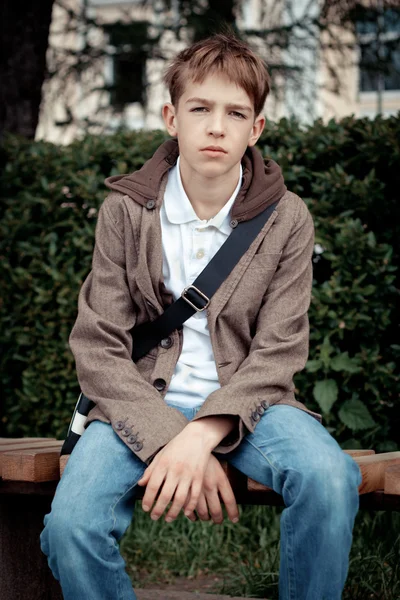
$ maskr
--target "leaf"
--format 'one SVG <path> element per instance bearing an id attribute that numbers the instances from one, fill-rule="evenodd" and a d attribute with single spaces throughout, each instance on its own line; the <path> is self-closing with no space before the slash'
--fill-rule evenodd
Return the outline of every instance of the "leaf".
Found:
<path id="1" fill-rule="evenodd" d="M 339 417 L 344 424 L 350 429 L 354 431 L 369 429 L 375 426 L 376 424 L 365 404 L 358 399 L 352 399 L 345 402 L 338 412 Z"/>
<path id="2" fill-rule="evenodd" d="M 332 406 L 338 398 L 338 387 L 336 381 L 331 379 L 327 379 L 322 381 L 318 381 L 315 385 L 313 390 L 313 394 L 314 398 L 317 402 L 322 410 L 325 414 L 329 412 Z"/>
<path id="3" fill-rule="evenodd" d="M 376 448 L 377 453 L 388 452 L 396 451 L 398 450 L 398 446 L 396 442 L 394 441 L 388 440 L 379 443 Z"/>
<path id="4" fill-rule="evenodd" d="M 371 284 L 369 285 L 368 285 L 362 289 L 362 292 L 364 296 L 374 294 L 376 291 L 376 286 L 375 286 Z"/>
<path id="5" fill-rule="evenodd" d="M 350 358 L 347 351 L 334 357 L 331 361 L 331 367 L 334 371 L 339 372 L 344 371 L 350 373 L 356 373 L 362 370 L 359 364 L 360 358 Z"/>
<path id="6" fill-rule="evenodd" d="M 321 361 L 322 361 L 325 367 L 328 367 L 330 363 L 330 354 L 331 354 L 333 350 L 333 346 L 331 344 L 328 336 L 325 336 L 320 352 Z"/>
<path id="7" fill-rule="evenodd" d="M 348 449 L 362 449 L 362 445 L 360 441 L 354 438 L 350 438 L 341 443 L 341 447 L 343 450 Z"/>
<path id="8" fill-rule="evenodd" d="M 375 248 L 376 246 L 376 239 L 375 235 L 371 230 L 367 235 L 367 242 L 369 247 L 371 248 Z"/>
<path id="9" fill-rule="evenodd" d="M 306 362 L 305 368 L 306 370 L 311 373 L 318 371 L 322 365 L 322 361 L 318 360 L 310 360 Z"/>

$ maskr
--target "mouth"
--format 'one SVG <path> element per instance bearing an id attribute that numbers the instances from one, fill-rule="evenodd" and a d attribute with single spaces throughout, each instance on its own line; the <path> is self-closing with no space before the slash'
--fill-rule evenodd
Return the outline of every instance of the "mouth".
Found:
<path id="1" fill-rule="evenodd" d="M 200 150 L 203 152 L 207 152 L 215 154 L 224 154 L 228 153 L 221 147 L 217 146 L 209 146 Z"/>

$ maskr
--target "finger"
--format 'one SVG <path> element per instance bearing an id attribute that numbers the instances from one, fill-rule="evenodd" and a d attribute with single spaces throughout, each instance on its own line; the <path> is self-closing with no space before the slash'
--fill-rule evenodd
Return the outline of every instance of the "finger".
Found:
<path id="1" fill-rule="evenodd" d="M 142 501 L 142 507 L 144 511 L 150 511 L 161 486 L 162 486 L 166 475 L 166 472 L 159 468 L 154 470 L 147 484 L 145 492 Z"/>
<path id="2" fill-rule="evenodd" d="M 229 518 L 233 522 L 239 522 L 239 513 L 238 508 L 234 494 L 231 485 L 227 479 L 219 488 L 219 493 L 224 504 Z"/>
<path id="3" fill-rule="evenodd" d="M 199 517 L 202 521 L 209 521 L 210 519 L 206 498 L 204 492 L 201 492 L 199 499 L 197 504 L 196 511 Z"/>
<path id="4" fill-rule="evenodd" d="M 184 511 L 186 517 L 193 522 L 197 521 L 199 519 L 198 518 L 194 511 L 189 512 L 191 513 L 186 514 L 186 509 L 191 497 L 191 492 L 189 491 L 187 495 L 187 497 L 182 510 Z"/>
<path id="5" fill-rule="evenodd" d="M 167 522 L 171 522 L 176 519 L 184 505 L 187 499 L 188 494 L 190 489 L 191 480 L 181 480 L 178 485 L 175 492 L 173 501 L 171 506 L 167 514 L 165 519 Z"/>
<path id="6" fill-rule="evenodd" d="M 210 520 L 207 505 L 203 490 L 199 497 L 199 499 L 195 511 L 190 512 L 187 508 L 191 497 L 191 493 L 189 493 L 185 504 L 183 507 L 184 514 L 192 521 L 197 521 L 199 517 L 201 520 L 206 521 Z M 195 512 L 197 513 L 198 517 L 196 516 Z"/>
<path id="7" fill-rule="evenodd" d="M 152 472 L 153 472 L 153 468 L 149 467 L 144 471 L 144 472 L 141 478 L 138 480 L 137 485 L 143 486 L 147 484 Z"/>
<path id="8" fill-rule="evenodd" d="M 221 524 L 223 521 L 223 513 L 220 501 L 218 494 L 218 488 L 216 487 L 210 491 L 206 491 L 206 498 L 208 506 L 209 511 L 212 519 L 215 524 Z"/>
<path id="9" fill-rule="evenodd" d="M 229 480 L 225 472 L 220 463 L 218 463 L 217 474 L 217 488 L 219 493 L 220 499 L 220 503 L 223 502 L 227 511 L 228 517 L 232 522 L 238 522 L 239 518 L 239 513 L 235 497 Z"/>
<path id="10" fill-rule="evenodd" d="M 189 515 L 185 515 L 187 518 L 193 522 L 197 522 L 199 519 L 194 512 L 190 513 Z"/>
<path id="11" fill-rule="evenodd" d="M 189 513 L 193 512 L 196 509 L 199 498 L 202 491 L 202 478 L 197 478 L 192 481 L 191 488 L 191 492 L 190 499 L 187 505 L 185 510 Z"/>
<path id="12" fill-rule="evenodd" d="M 195 513 L 196 512 L 192 512 L 189 514 L 185 515 L 190 521 L 195 522 L 199 520 L 199 519 Z"/>
<path id="13" fill-rule="evenodd" d="M 164 483 L 162 489 L 158 497 L 155 505 L 151 513 L 151 518 L 155 520 L 159 519 L 164 512 L 168 505 L 171 501 L 177 488 L 178 480 L 170 474 L 168 474 Z M 186 495 L 183 497 L 186 498 Z"/>

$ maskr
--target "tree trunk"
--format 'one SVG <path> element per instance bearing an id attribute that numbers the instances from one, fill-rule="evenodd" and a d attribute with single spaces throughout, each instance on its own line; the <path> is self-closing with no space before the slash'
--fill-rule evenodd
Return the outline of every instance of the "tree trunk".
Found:
<path id="1" fill-rule="evenodd" d="M 17 134 L 30 138 L 34 138 L 39 116 L 42 86 L 46 71 L 46 53 L 52 12 L 53 0 L 41 0 L 37 2 L 30 2 L 26 0 L 1 0 L 0 5 L 0 141 L 5 132 Z"/>

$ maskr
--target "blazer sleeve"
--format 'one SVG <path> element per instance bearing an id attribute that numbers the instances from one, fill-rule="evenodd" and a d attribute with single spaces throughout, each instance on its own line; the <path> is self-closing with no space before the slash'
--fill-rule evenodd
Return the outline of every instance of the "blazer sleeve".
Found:
<path id="1" fill-rule="evenodd" d="M 181 412 L 167 405 L 157 390 L 143 378 L 131 357 L 132 339 L 130 332 L 136 321 L 136 313 L 129 290 L 125 265 L 125 251 L 123 229 L 123 219 L 115 219 L 110 210 L 110 196 L 108 196 L 100 208 L 96 227 L 95 244 L 92 261 L 92 268 L 81 288 L 78 300 L 78 315 L 69 338 L 70 347 L 75 358 L 77 375 L 82 392 L 95 403 L 109 420 L 115 432 L 140 459 L 148 463 L 154 455 L 186 426 L 188 421 Z M 136 435 L 138 442 L 132 446 L 121 432 L 121 422 L 126 427 L 132 427 L 132 433 Z"/>
<path id="2" fill-rule="evenodd" d="M 253 338 L 248 355 L 226 385 L 210 394 L 193 420 L 199 419 L 207 416 L 228 415 L 237 417 L 235 427 L 213 451 L 220 453 L 228 453 L 237 447 L 247 433 L 254 431 L 257 423 L 252 417 L 259 407 L 267 408 L 283 399 L 295 403 L 293 378 L 296 373 L 303 369 L 308 358 L 309 344 L 309 330 L 308 311 L 311 297 L 312 281 L 312 257 L 314 242 L 314 227 L 312 218 L 305 204 L 301 201 L 295 215 L 291 233 L 283 250 L 279 265 L 264 295 L 257 321 L 256 333 Z"/>

